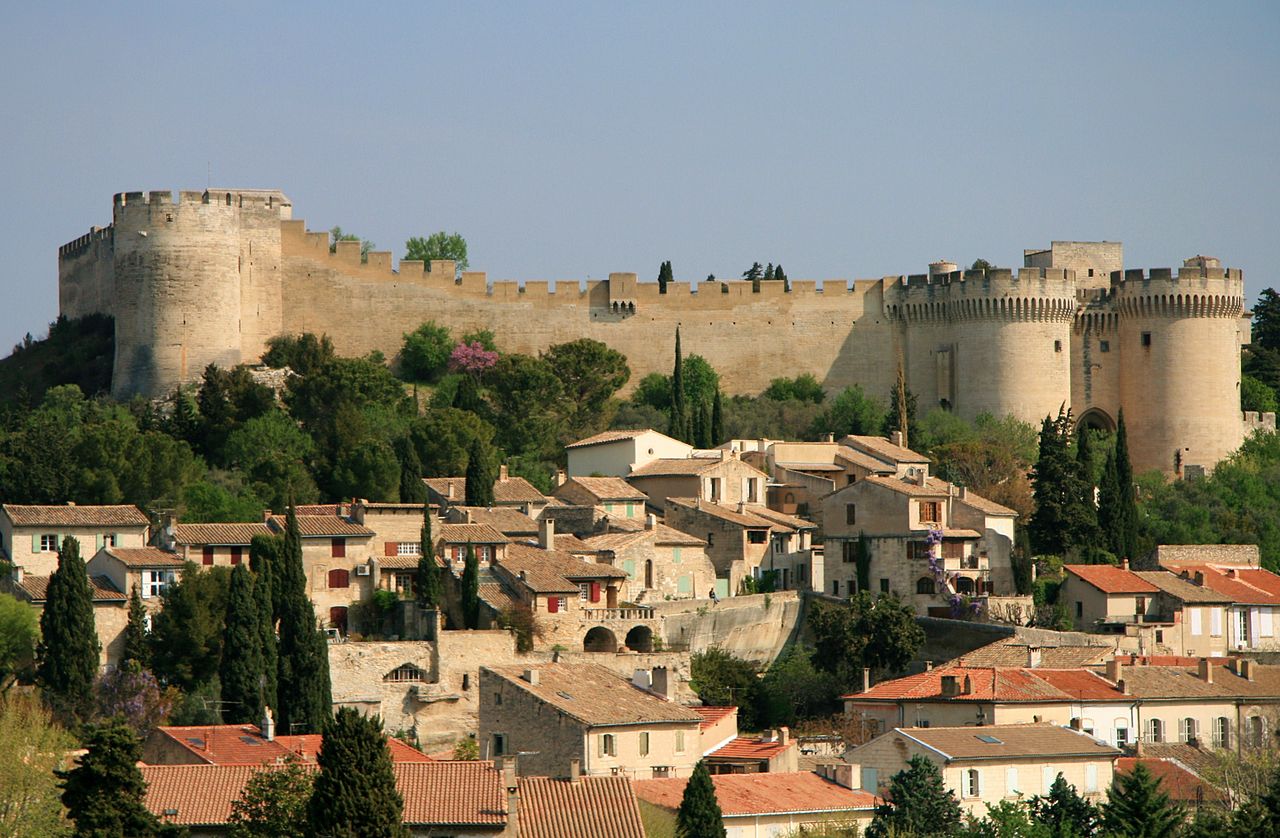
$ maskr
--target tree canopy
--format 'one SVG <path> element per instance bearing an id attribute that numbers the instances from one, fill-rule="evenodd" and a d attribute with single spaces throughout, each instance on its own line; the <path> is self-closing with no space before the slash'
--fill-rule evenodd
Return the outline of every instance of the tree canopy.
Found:
<path id="1" fill-rule="evenodd" d="M 408 239 L 405 245 L 406 250 L 403 260 L 421 260 L 429 268 L 433 261 L 452 260 L 455 264 L 456 275 L 460 276 L 469 266 L 467 242 L 464 237 L 457 233 L 448 233 L 440 231 L 425 237 L 414 236 Z"/>

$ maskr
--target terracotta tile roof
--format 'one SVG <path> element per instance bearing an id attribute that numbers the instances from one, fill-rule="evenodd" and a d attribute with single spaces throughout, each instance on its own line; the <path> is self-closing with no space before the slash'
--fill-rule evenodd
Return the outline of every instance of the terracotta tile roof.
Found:
<path id="1" fill-rule="evenodd" d="M 973 667 L 1026 667 L 1029 659 L 1028 644 L 1016 638 L 1008 638 L 979 648 L 965 654 L 955 662 L 959 665 Z M 1102 663 L 1112 654 L 1112 646 L 1036 646 L 1040 659 L 1039 668 L 1060 668 L 1082 667 Z"/>
<path id="2" fill-rule="evenodd" d="M 960 666 L 948 666 L 874 685 L 869 691 L 843 696 L 855 702 L 864 700 L 881 701 L 921 700 L 1027 702 L 1080 700 L 1084 698 L 1113 699 L 1120 695 L 1113 685 L 1090 670 L 1061 670 Z M 961 692 L 953 696 L 944 696 L 942 686 L 944 676 L 954 677 Z M 969 692 L 963 692 L 966 679 L 969 685 Z"/>
<path id="3" fill-rule="evenodd" d="M 582 553 L 593 553 L 597 550 L 580 538 L 572 534 L 564 533 L 557 533 L 555 536 L 554 545 L 557 550 L 573 554 Z"/>
<path id="4" fill-rule="evenodd" d="M 708 759 L 731 760 L 769 760 L 795 745 L 794 740 L 784 743 L 779 740 L 769 740 L 759 737 L 737 737 L 716 750 L 706 755 Z"/>
<path id="5" fill-rule="evenodd" d="M 1208 802 L 1225 803 L 1228 799 L 1226 793 L 1209 783 L 1184 765 L 1170 759 L 1146 757 L 1122 757 L 1117 760 L 1115 767 L 1115 774 L 1129 774 L 1140 762 L 1160 782 L 1161 790 L 1168 794 L 1175 802 L 1189 804 Z"/>
<path id="6" fill-rule="evenodd" d="M 646 838 L 635 794 L 630 781 L 624 776 L 592 776 L 573 781 L 543 777 L 522 777 L 519 781 L 519 831 L 522 838 Z"/>
<path id="7" fill-rule="evenodd" d="M 300 535 L 304 538 L 321 537 L 369 537 L 375 535 L 374 531 L 337 516 L 308 516 L 298 515 L 296 518 Z M 276 532 L 284 533 L 286 529 L 286 515 L 273 515 L 269 522 Z"/>
<path id="8" fill-rule="evenodd" d="M 1063 565 L 1065 570 L 1105 593 L 1153 593 L 1159 590 L 1155 585 L 1137 576 L 1135 572 L 1110 565 L 1076 565 Z"/>
<path id="9" fill-rule="evenodd" d="M 842 460 L 850 464 L 866 469 L 875 473 L 892 474 L 896 472 L 896 466 L 892 463 L 845 445 L 841 445 L 836 448 L 835 460 Z"/>
<path id="10" fill-rule="evenodd" d="M 306 734 L 304 735 L 289 735 L 277 736 L 275 740 L 295 754 L 310 762 L 314 762 L 324 739 L 321 734 Z M 388 737 L 387 742 L 393 763 L 419 763 L 432 762 L 433 760 L 421 751 L 396 738 Z"/>
<path id="11" fill-rule="evenodd" d="M 525 555 L 512 557 L 511 553 L 516 544 L 508 548 L 508 557 L 501 562 L 500 567 L 510 575 L 510 584 L 526 586 L 532 593 L 541 594 L 577 593 L 579 589 L 577 585 L 558 573 L 551 564 L 538 558 Z M 586 564 L 578 560 L 570 557 L 570 561 Z"/>
<path id="12" fill-rule="evenodd" d="M 512 537 L 525 536 L 536 536 L 540 529 L 537 521 L 516 509 L 505 507 L 481 507 L 453 506 L 450 513 L 466 516 L 468 523 L 488 525 L 504 535 Z M 457 510 L 456 514 L 451 511 Z"/>
<path id="13" fill-rule="evenodd" d="M 490 673 L 526 691 L 571 717 L 590 726 L 628 725 L 670 722 L 699 723 L 702 717 L 692 709 L 665 700 L 635 686 L 627 679 L 600 665 L 588 664 L 550 663 L 536 666 L 481 667 L 481 673 Z M 528 668 L 539 672 L 539 685 L 532 685 L 522 677 Z"/>
<path id="14" fill-rule="evenodd" d="M 505 585 L 496 581 L 481 582 L 478 586 L 478 597 L 496 611 L 500 613 L 505 610 L 518 607 L 520 603 L 513 593 L 508 590 Z"/>
<path id="15" fill-rule="evenodd" d="M 1120 751 L 1081 732 L 1048 724 L 1027 724 L 1023 725 L 1004 725 L 914 728 L 897 728 L 895 733 L 913 740 L 939 753 L 949 760 L 962 761 L 1032 757 L 1050 757 L 1059 758 L 1076 756 L 1105 758 L 1119 755 Z"/>
<path id="16" fill-rule="evenodd" d="M 668 497 L 667 503 L 680 508 L 698 512 L 720 520 L 746 528 L 790 531 L 794 528 L 781 525 L 746 508 L 740 511 L 734 506 L 692 498 L 680 498 Z"/>
<path id="17" fill-rule="evenodd" d="M 314 762 L 322 742 L 322 735 L 280 735 L 271 740 L 264 739 L 258 726 L 250 724 L 238 725 L 160 726 L 151 734 L 152 738 L 178 744 L 188 752 L 194 762 L 218 765 L 254 765 L 274 763 L 279 759 L 298 758 L 306 762 Z M 393 762 L 424 762 L 430 760 L 426 755 L 397 739 L 388 739 Z"/>
<path id="18" fill-rule="evenodd" d="M 707 542 L 662 524 L 658 524 L 651 530 L 641 528 L 633 531 L 611 532 L 587 538 L 584 542 L 596 551 L 617 551 L 652 537 L 655 545 L 673 546 L 705 547 Z"/>
<path id="19" fill-rule="evenodd" d="M 1134 571 L 1135 575 L 1167 594 L 1186 603 L 1227 603 L 1232 601 L 1231 597 L 1225 595 L 1211 588 L 1198 586 L 1168 571 Z"/>
<path id="20" fill-rule="evenodd" d="M 247 522 L 243 523 L 200 523 L 176 524 L 174 528 L 176 543 L 180 545 L 231 545 L 248 546 L 255 535 L 272 535 L 272 529 L 264 522 Z"/>
<path id="21" fill-rule="evenodd" d="M 416 569 L 418 565 L 419 556 L 413 555 L 398 555 L 394 556 L 375 557 L 381 570 L 399 570 Z"/>
<path id="22" fill-rule="evenodd" d="M 913 497 L 944 498 L 948 495 L 947 490 L 928 483 L 922 486 L 910 478 L 892 476 L 870 475 L 859 482 L 868 483 Z"/>
<path id="23" fill-rule="evenodd" d="M 114 505 L 82 506 L 73 504 L 57 505 L 22 505 L 4 504 L 1 508 L 15 526 L 120 527 L 149 526 L 150 520 L 144 513 L 134 505 Z"/>
<path id="24" fill-rule="evenodd" d="M 230 818 L 233 802 L 241 796 L 245 785 L 254 773 L 260 770 L 271 770 L 270 766 L 246 765 L 227 766 L 203 764 L 187 765 L 139 765 L 140 770 L 147 786 L 144 801 L 148 809 L 165 823 L 187 826 L 212 826 L 226 824 Z"/>
<path id="25" fill-rule="evenodd" d="M 885 438 L 876 436 L 849 435 L 838 441 L 841 445 L 868 452 L 878 458 L 891 463 L 903 463 L 912 464 L 930 462 L 926 456 L 894 444 Z"/>
<path id="26" fill-rule="evenodd" d="M 299 504 L 294 507 L 295 514 L 299 516 L 307 516 L 330 515 L 337 516 L 342 514 L 342 504 Z"/>
<path id="27" fill-rule="evenodd" d="M 439 526 L 435 535 L 437 543 L 442 542 L 449 544 L 505 544 L 510 542 L 501 532 L 485 524 L 450 524 L 446 523 Z"/>
<path id="28" fill-rule="evenodd" d="M 1239 698 L 1280 698 L 1280 666 L 1257 664 L 1253 667 L 1255 675 L 1252 681 L 1235 674 L 1230 667 L 1214 663 L 1212 667 L 1213 683 L 1207 683 L 1198 676 L 1198 667 L 1146 665 L 1124 667 L 1122 677 L 1131 694 L 1144 699 L 1167 698 L 1198 698 L 1232 700 Z"/>
<path id="29" fill-rule="evenodd" d="M 750 774 L 719 774 L 711 777 L 722 812 L 726 818 L 788 813 L 862 811 L 874 808 L 879 801 L 874 795 L 864 791 L 847 789 L 812 772 L 777 772 Z M 668 810 L 678 810 L 688 778 L 672 778 L 632 781 L 638 798 Z"/>
<path id="30" fill-rule="evenodd" d="M 628 478 L 697 476 L 717 466 L 721 465 L 723 461 L 718 458 L 702 458 L 688 457 L 686 458 L 661 458 L 650 461 L 639 467 L 632 470 Z"/>
<path id="31" fill-rule="evenodd" d="M 1144 757 L 1174 761 L 1184 766 L 1194 773 L 1199 774 L 1212 770 L 1219 766 L 1220 759 L 1210 750 L 1186 743 L 1176 742 L 1155 743 L 1143 742 Z"/>
<path id="32" fill-rule="evenodd" d="M 1205 563 L 1246 565 L 1254 567 L 1260 567 L 1260 551 L 1258 545 L 1248 544 L 1231 545 L 1223 544 L 1212 545 L 1158 545 L 1152 555 L 1157 564 Z"/>
<path id="33" fill-rule="evenodd" d="M 504 480 L 500 478 L 494 482 L 493 489 L 495 503 L 545 503 L 545 496 L 523 477 L 513 476 Z"/>
<path id="34" fill-rule="evenodd" d="M 568 444 L 564 448 L 570 449 L 631 439 L 652 431 L 652 429 L 634 429 L 630 430 L 615 430 L 605 431 Z"/>
<path id="35" fill-rule="evenodd" d="M 555 489 L 554 493 L 558 498 L 590 496 L 594 502 L 615 501 L 645 502 L 648 498 L 620 477 L 572 477 Z"/>
<path id="36" fill-rule="evenodd" d="M 735 706 L 699 706 L 691 708 L 703 718 L 699 726 L 704 729 L 712 727 L 724 718 L 736 712 L 738 708 Z"/>
<path id="37" fill-rule="evenodd" d="M 607 579 L 627 579 L 627 572 L 608 564 L 585 561 L 565 552 L 545 550 L 539 547 L 515 542 L 509 546 L 500 564 L 518 574 L 520 570 L 529 570 L 536 568 L 542 571 L 556 574 L 568 580 Z"/>
<path id="38" fill-rule="evenodd" d="M 1200 573 L 1204 584 L 1202 589 L 1207 588 L 1219 595 L 1218 602 L 1224 598 L 1237 604 L 1280 605 L 1280 578 L 1266 570 L 1206 565 L 1183 564 L 1178 566 L 1179 576 L 1185 580 L 1195 579 Z"/>
<path id="39" fill-rule="evenodd" d="M 442 478 L 424 478 L 423 483 L 439 497 L 461 503 L 465 502 L 465 477 L 444 477 Z"/>
<path id="40" fill-rule="evenodd" d="M 170 567 L 180 567 L 185 564 L 185 560 L 176 554 L 154 547 L 132 548 L 107 547 L 103 550 L 129 568 Z"/>
<path id="41" fill-rule="evenodd" d="M 1054 687 L 1073 700 L 1119 701 L 1124 697 L 1114 684 L 1092 670 L 1083 668 L 1049 669 L 1049 668 L 1033 670 L 1037 677 Z"/>
<path id="42" fill-rule="evenodd" d="M 816 529 L 816 524 L 804 518 L 774 510 L 766 506 L 748 504 L 747 510 L 760 517 L 765 518 L 790 530 Z"/>

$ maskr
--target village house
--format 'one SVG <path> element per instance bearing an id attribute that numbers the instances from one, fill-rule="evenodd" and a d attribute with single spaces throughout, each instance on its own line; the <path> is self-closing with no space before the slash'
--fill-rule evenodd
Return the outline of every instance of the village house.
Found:
<path id="1" fill-rule="evenodd" d="M 978 818 L 986 815 L 988 806 L 1005 801 L 1047 794 L 1059 774 L 1087 799 L 1100 803 L 1111 783 L 1119 750 L 1079 731 L 1048 724 L 1003 724 L 980 727 L 917 727 L 897 728 L 847 752 L 846 759 L 858 774 L 863 791 L 879 794 L 894 775 L 908 768 L 909 759 L 920 755 L 935 763 L 941 771 L 944 786 L 953 792 L 966 812 Z"/>
<path id="2" fill-rule="evenodd" d="M 520 771 L 531 775 L 566 776 L 574 759 L 583 775 L 620 774 L 630 777 L 687 777 L 702 754 L 699 749 L 701 715 L 668 699 L 672 687 L 665 669 L 655 668 L 653 690 L 643 689 L 605 667 L 594 664 L 554 663 L 530 666 L 481 667 L 479 680 L 480 700 L 479 741 L 483 759 L 520 753 Z"/>
<path id="3" fill-rule="evenodd" d="M 601 477 L 580 476 L 568 478 L 558 485 L 553 492 L 554 497 L 571 505 L 599 507 L 609 514 L 629 518 L 644 518 L 647 499 L 646 495 L 621 478 L 617 477 Z"/>
<path id="4" fill-rule="evenodd" d="M 705 541 L 657 522 L 654 516 L 648 515 L 642 529 L 608 532 L 583 539 L 583 544 L 597 555 L 600 560 L 626 572 L 629 581 L 623 594 L 625 600 L 636 603 L 647 603 L 671 599 L 690 599 L 702 597 L 719 585 L 716 570 L 706 553 Z"/>
<path id="5" fill-rule="evenodd" d="M 1175 574 L 1199 588 L 1228 598 L 1230 603 L 1226 616 L 1225 641 L 1228 649 L 1235 651 L 1280 649 L 1280 634 L 1276 631 L 1280 622 L 1280 576 L 1261 568 L 1259 551 L 1257 545 L 1169 545 L 1157 547 L 1148 561 Z"/>
<path id="6" fill-rule="evenodd" d="M 755 736 L 736 736 L 703 756 L 711 774 L 749 774 L 769 772 L 795 772 L 798 768 L 799 747 L 787 727 L 780 727 Z"/>
<path id="7" fill-rule="evenodd" d="M 128 596 L 114 585 L 110 578 L 104 575 L 90 575 L 89 580 L 95 626 L 101 648 L 99 666 L 108 670 L 117 666 L 123 650 L 123 634 L 128 621 Z M 47 601 L 47 592 L 50 576 L 29 574 L 20 566 L 14 566 L 8 577 L 0 578 L 0 590 L 10 594 L 20 601 L 28 603 L 37 613 L 37 621 Z"/>
<path id="8" fill-rule="evenodd" d="M 734 453 L 719 449 L 706 456 L 699 454 L 691 457 L 654 459 L 634 469 L 628 477 L 628 482 L 648 498 L 647 505 L 654 510 L 662 510 L 668 498 L 690 498 L 733 506 L 742 503 L 764 505 L 768 475 L 744 462 Z"/>
<path id="9" fill-rule="evenodd" d="M 539 515 L 547 503 L 547 498 L 524 478 L 510 475 L 506 464 L 499 465 L 499 474 L 493 484 L 493 500 L 494 506 L 514 509 L 535 518 Z M 438 478 L 422 478 L 428 492 L 428 502 L 440 509 L 442 515 L 446 514 L 451 505 L 466 505 L 466 477 L 442 477 Z"/>
<path id="10" fill-rule="evenodd" d="M 633 430 L 609 430 L 566 445 L 568 477 L 587 477 L 598 476 L 626 477 L 636 468 L 658 458 L 688 458 L 693 452 L 692 446 L 651 429 Z"/>
<path id="11" fill-rule="evenodd" d="M 244 522 L 240 523 L 173 523 L 161 531 L 157 544 L 161 548 L 175 553 L 185 561 L 190 561 L 203 566 L 232 566 L 248 561 L 252 539 L 256 536 L 271 536 L 275 532 L 264 522 Z"/>
<path id="12" fill-rule="evenodd" d="M 445 566 L 460 577 L 464 566 L 468 549 L 472 550 L 481 567 L 488 567 L 491 562 L 501 561 L 511 540 L 489 525 L 476 523 L 460 524 L 444 523 L 432 530 L 436 542 L 435 553 L 444 559 Z"/>
<path id="13" fill-rule="evenodd" d="M 537 539 L 539 532 L 538 521 L 515 508 L 505 507 L 476 507 L 455 505 L 449 508 L 445 518 L 448 523 L 465 524 L 482 524 L 493 528 L 511 541 L 531 541 Z"/>
<path id="14" fill-rule="evenodd" d="M 814 527 L 810 522 L 772 510 L 762 504 L 740 502 L 735 505 L 705 501 L 697 498 L 667 498 L 664 520 L 673 528 L 702 539 L 705 533 L 706 552 L 716 570 L 718 596 L 726 596 L 738 594 L 748 578 L 758 582 L 764 572 L 773 571 L 776 575 L 775 588 L 807 587 L 813 560 L 810 540 Z"/>
<path id="15" fill-rule="evenodd" d="M 350 606 L 370 597 L 374 589 L 372 574 L 370 545 L 375 535 L 373 530 L 338 515 L 296 515 L 296 519 L 302 547 L 302 557 L 308 592 L 318 614 L 326 625 L 345 635 L 348 630 L 348 614 Z M 286 516 L 272 515 L 267 522 L 275 533 L 282 534 L 286 531 Z"/>
<path id="16" fill-rule="evenodd" d="M 268 709 L 259 725 L 237 724 L 156 727 L 142 743 L 142 763 L 149 765 L 272 765 L 291 759 L 314 765 L 323 741 L 322 734 L 285 735 L 276 733 L 275 723 Z M 393 763 L 432 762 L 427 755 L 398 739 L 391 737 L 387 742 Z"/>
<path id="17" fill-rule="evenodd" d="M 150 541 L 150 520 L 140 509 L 131 505 L 85 506 L 69 503 L 62 505 L 25 505 L 5 504 L 0 507 L 0 558 L 34 576 L 49 576 L 57 569 L 58 551 L 65 537 L 74 537 L 79 543 L 81 556 L 86 560 L 105 545 L 127 548 L 145 547 Z"/>

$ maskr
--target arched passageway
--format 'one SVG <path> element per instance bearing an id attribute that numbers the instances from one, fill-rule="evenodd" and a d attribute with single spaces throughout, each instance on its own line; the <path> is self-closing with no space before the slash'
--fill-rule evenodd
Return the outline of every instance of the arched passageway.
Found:
<path id="1" fill-rule="evenodd" d="M 627 634 L 625 640 L 625 645 L 633 651 L 640 652 L 649 652 L 653 651 L 653 642 L 652 631 L 648 626 L 640 625 L 631 629 Z"/>
<path id="2" fill-rule="evenodd" d="M 596 626 L 588 631 L 584 639 L 583 646 L 585 652 L 603 652 L 612 653 L 617 651 L 618 642 L 615 635 L 608 629 L 601 626 Z"/>

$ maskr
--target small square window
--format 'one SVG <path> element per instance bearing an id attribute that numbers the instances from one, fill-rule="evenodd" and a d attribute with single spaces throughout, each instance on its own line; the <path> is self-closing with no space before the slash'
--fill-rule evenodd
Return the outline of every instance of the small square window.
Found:
<path id="1" fill-rule="evenodd" d="M 890 580 L 886 578 L 881 578 L 879 581 L 879 585 L 881 593 L 890 593 Z"/>
<path id="2" fill-rule="evenodd" d="M 1150 347 L 1152 344 L 1152 336 L 1150 332 L 1143 332 L 1141 336 L 1141 345 L 1144 347 Z"/>
<path id="3" fill-rule="evenodd" d="M 1054 340 L 1054 350 L 1057 354 L 1062 352 L 1062 340 Z"/>
<path id="4" fill-rule="evenodd" d="M 1099 351 L 1102 353 L 1109 353 L 1110 349 L 1110 345 L 1108 340 L 1101 340 L 1099 343 Z"/>
<path id="5" fill-rule="evenodd" d="M 40 536 L 40 548 L 42 552 L 56 552 L 58 549 L 58 536 L 55 534 L 44 534 Z"/>

